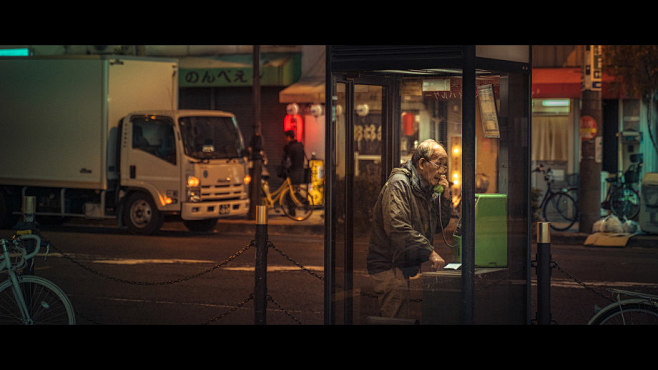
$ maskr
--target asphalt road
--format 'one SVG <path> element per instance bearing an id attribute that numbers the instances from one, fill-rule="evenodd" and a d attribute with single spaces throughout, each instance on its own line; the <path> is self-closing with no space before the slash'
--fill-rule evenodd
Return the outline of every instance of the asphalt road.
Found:
<path id="1" fill-rule="evenodd" d="M 78 314 L 78 323 L 84 325 L 108 324 L 139 325 L 254 325 L 254 303 L 250 296 L 254 291 L 255 248 L 248 246 L 255 236 L 242 232 L 193 233 L 176 223 L 168 224 L 156 236 L 136 236 L 112 227 L 68 225 L 42 228 L 42 235 L 54 244 L 47 258 L 37 257 L 36 273 L 53 281 L 69 295 Z M 609 302 L 607 288 L 614 287 L 658 294 L 658 248 L 587 247 L 580 245 L 552 245 L 552 259 L 557 265 L 551 277 L 551 310 L 554 323 L 561 325 L 584 325 L 593 314 L 594 305 L 603 306 Z M 269 249 L 267 281 L 269 300 L 266 323 L 272 325 L 320 325 L 324 324 L 323 239 L 321 234 L 286 234 L 269 234 L 274 247 Z M 355 288 L 366 276 L 363 265 L 355 263 Z M 534 269 L 531 316 L 536 315 Z M 365 239 L 356 242 L 357 254 L 364 250 Z M 0 230 L 0 236 L 8 237 L 12 230 Z"/>
<path id="2" fill-rule="evenodd" d="M 254 274 L 255 248 L 249 246 L 253 235 L 223 233 L 204 234 L 188 232 L 181 226 L 173 225 L 154 236 L 137 236 L 109 227 L 64 226 L 56 227 L 42 227 L 41 234 L 53 244 L 47 259 L 37 256 L 35 273 L 53 281 L 68 294 L 77 312 L 79 324 L 158 324 L 191 325 L 214 324 L 254 324 L 253 300 L 248 299 L 254 291 Z M 268 305 L 268 324 L 302 324 L 315 325 L 323 323 L 322 236 L 305 236 L 302 240 L 298 236 L 270 235 L 269 239 L 278 250 L 270 249 L 268 255 L 268 293 L 273 299 Z M 1 236 L 6 237 L 11 234 L 11 230 L 0 230 Z M 294 262 L 302 265 L 308 270 L 301 270 Z"/>

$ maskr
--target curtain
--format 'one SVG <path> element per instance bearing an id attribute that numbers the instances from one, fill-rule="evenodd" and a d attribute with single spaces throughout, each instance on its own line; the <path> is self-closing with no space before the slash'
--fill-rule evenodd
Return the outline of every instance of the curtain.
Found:
<path id="1" fill-rule="evenodd" d="M 544 116 L 534 115 L 532 119 L 532 161 L 568 161 L 568 136 L 571 131 L 568 116 Z"/>

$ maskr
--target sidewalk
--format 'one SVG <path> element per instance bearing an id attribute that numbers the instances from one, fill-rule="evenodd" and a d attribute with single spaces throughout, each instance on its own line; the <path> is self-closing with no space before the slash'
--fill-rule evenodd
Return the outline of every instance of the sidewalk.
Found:
<path id="1" fill-rule="evenodd" d="M 560 231 L 550 230 L 551 244 L 582 245 L 590 248 L 609 247 L 611 246 L 595 245 L 585 245 L 585 241 L 593 234 L 578 231 L 578 223 L 576 223 L 568 231 Z M 658 234 L 648 234 L 641 232 L 630 237 L 626 243 L 625 247 L 658 248 Z M 618 235 L 620 234 L 611 233 L 608 235 Z M 624 246 L 615 246 L 622 249 Z"/>
<path id="2" fill-rule="evenodd" d="M 270 210 L 267 216 L 268 234 L 311 234 L 324 235 L 324 209 L 320 208 L 314 210 L 310 217 L 303 221 L 296 221 L 289 218 L 282 213 L 278 213 L 274 210 Z M 215 229 L 218 233 L 225 232 L 235 232 L 244 233 L 255 232 L 256 220 L 250 220 L 245 217 L 240 218 L 220 218 Z"/>
<path id="3" fill-rule="evenodd" d="M 275 234 L 305 234 L 324 235 L 324 209 L 316 209 L 308 220 L 298 221 L 292 220 L 281 213 L 279 214 L 272 210 L 269 211 L 267 220 L 268 228 L 268 233 Z M 551 230 L 551 244 L 578 245 L 584 245 L 585 240 L 591 235 L 588 233 L 579 232 L 577 224 L 567 231 L 559 231 Z M 245 218 L 239 218 L 232 219 L 229 218 L 225 219 L 220 219 L 216 228 L 217 232 L 239 232 L 244 233 L 255 232 L 255 220 L 249 220 Z M 628 241 L 625 247 L 658 248 L 658 234 L 645 234 L 641 233 L 631 237 Z M 588 245 L 587 248 L 597 248 L 601 246 Z"/>

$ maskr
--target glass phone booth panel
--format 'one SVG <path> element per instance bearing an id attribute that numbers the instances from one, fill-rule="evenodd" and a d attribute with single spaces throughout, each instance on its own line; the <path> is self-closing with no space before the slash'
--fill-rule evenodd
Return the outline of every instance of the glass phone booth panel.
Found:
<path id="1" fill-rule="evenodd" d="M 464 324 L 464 297 L 469 293 L 473 308 L 471 323 L 479 324 L 521 324 L 529 322 L 529 262 L 530 258 L 529 205 L 529 66 L 524 63 L 510 63 L 474 58 L 474 100 L 465 99 L 463 61 L 440 57 L 413 61 L 402 58 L 369 62 L 366 49 L 358 62 L 347 58 L 341 63 L 332 62 L 332 58 L 346 51 L 353 53 L 355 47 L 344 49 L 328 47 L 328 102 L 333 112 L 331 125 L 327 130 L 330 142 L 327 157 L 333 161 L 335 179 L 327 183 L 333 199 L 325 248 L 330 276 L 326 323 L 335 324 L 394 323 L 380 316 L 376 294 L 366 268 L 373 205 L 392 168 L 400 166 L 409 159 L 414 148 L 425 139 L 434 139 L 444 146 L 448 155 L 448 175 L 451 186 L 453 211 L 448 226 L 433 236 L 434 248 L 452 268 L 432 272 L 427 263 L 422 266 L 420 274 L 409 280 L 408 314 L 398 323 L 449 324 Z M 473 290 L 464 292 L 464 272 L 461 268 L 464 237 L 474 242 Z M 473 235 L 463 235 L 463 204 L 473 205 Z M 465 167 L 464 150 L 475 150 L 474 163 Z M 473 201 L 464 202 L 463 193 L 474 194 Z M 474 173 L 464 174 L 463 168 L 475 168 Z M 406 62 L 414 67 L 403 68 Z M 393 61 L 396 68 L 387 67 Z"/>

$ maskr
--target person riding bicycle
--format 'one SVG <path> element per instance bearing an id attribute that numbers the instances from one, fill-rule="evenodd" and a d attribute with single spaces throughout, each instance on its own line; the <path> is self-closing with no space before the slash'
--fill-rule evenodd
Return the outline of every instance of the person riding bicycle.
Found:
<path id="1" fill-rule="evenodd" d="M 289 177 L 293 185 L 304 184 L 304 166 L 305 152 L 303 144 L 296 140 L 294 130 L 288 130 L 284 132 L 286 143 L 283 149 L 284 151 L 284 155 L 282 160 L 281 169 L 279 176 L 284 178 Z M 290 212 L 294 217 L 294 205 L 289 202 L 288 205 Z"/>
<path id="2" fill-rule="evenodd" d="M 288 130 L 284 132 L 286 143 L 283 149 L 284 151 L 284 155 L 282 160 L 280 177 L 290 177 L 292 184 L 300 184 L 304 183 L 304 166 L 305 152 L 303 144 L 296 140 L 294 130 Z"/>

